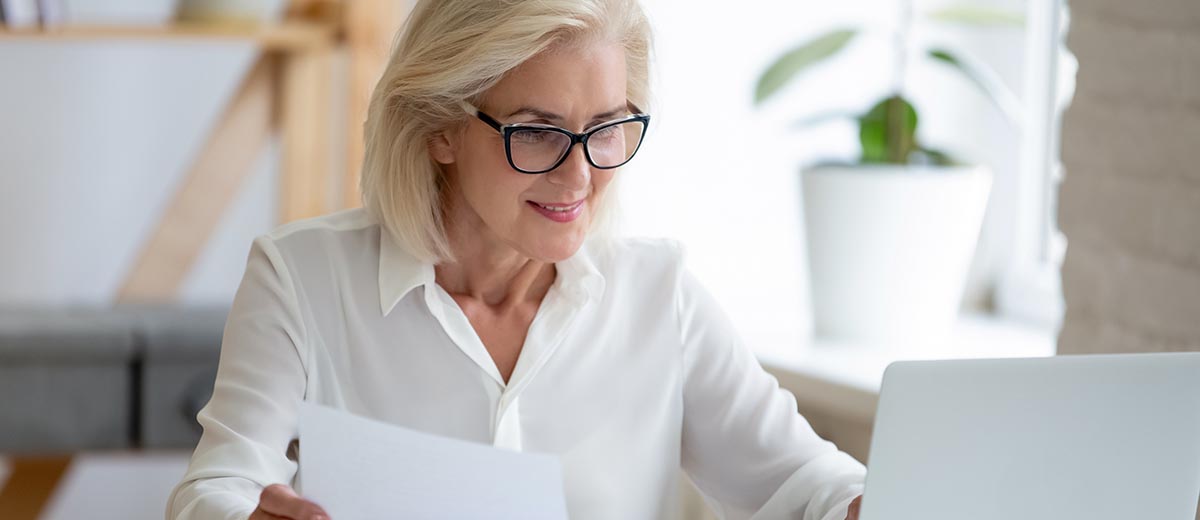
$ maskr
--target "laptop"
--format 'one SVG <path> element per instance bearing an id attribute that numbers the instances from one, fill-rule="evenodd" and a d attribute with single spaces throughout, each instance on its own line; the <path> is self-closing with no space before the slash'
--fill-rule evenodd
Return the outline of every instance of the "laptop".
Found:
<path id="1" fill-rule="evenodd" d="M 1070 356 L 1028 359 L 912 361 L 892 363 L 885 373 L 874 428 L 860 520 L 1194 520 L 1200 495 L 1200 353 L 1168 353 Z"/>

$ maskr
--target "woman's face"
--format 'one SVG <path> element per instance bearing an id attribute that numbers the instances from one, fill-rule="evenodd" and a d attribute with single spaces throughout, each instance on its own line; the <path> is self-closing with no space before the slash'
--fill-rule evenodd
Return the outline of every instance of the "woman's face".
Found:
<path id="1" fill-rule="evenodd" d="M 581 145 L 573 146 L 565 162 L 545 174 L 525 174 L 512 169 L 507 160 L 502 134 L 478 119 L 471 116 L 461 131 L 444 133 L 431 143 L 433 158 L 444 165 L 449 179 L 449 229 L 470 234 L 453 240 L 482 240 L 508 247 L 525 256 L 552 263 L 570 257 L 581 245 L 615 171 L 594 168 L 587 162 Z M 522 122 L 552 124 L 574 132 L 626 115 L 626 68 L 624 50 L 619 44 L 597 43 L 559 48 L 530 59 L 512 71 L 490 90 L 478 108 L 503 124 Z M 575 207 L 564 212 L 552 212 L 540 206 Z"/>

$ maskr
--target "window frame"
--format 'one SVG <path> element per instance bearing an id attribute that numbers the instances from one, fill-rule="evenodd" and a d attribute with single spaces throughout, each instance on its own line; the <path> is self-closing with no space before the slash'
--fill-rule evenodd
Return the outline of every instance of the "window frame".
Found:
<path id="1" fill-rule="evenodd" d="M 1064 0 L 1048 2 L 1027 2 L 1027 24 L 1025 58 L 1025 104 L 1020 164 L 1017 177 L 1016 221 L 1012 231 L 1010 252 L 1004 268 L 996 282 L 994 302 L 996 313 L 1057 332 L 1060 327 L 1065 307 L 1061 286 L 1061 269 L 1065 238 L 1058 229 L 1056 215 L 1058 186 L 1062 177 L 1060 153 L 1061 118 L 1074 90 L 1075 59 L 1065 45 L 1068 11 Z"/>

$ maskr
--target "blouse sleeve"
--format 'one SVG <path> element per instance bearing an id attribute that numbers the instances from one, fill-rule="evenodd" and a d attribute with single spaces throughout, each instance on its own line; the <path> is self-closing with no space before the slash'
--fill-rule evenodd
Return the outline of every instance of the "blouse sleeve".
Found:
<path id="1" fill-rule="evenodd" d="M 865 466 L 819 437 L 798 411 L 794 395 L 780 388 L 775 377 L 764 371 L 748 348 L 743 343 L 715 299 L 690 272 L 681 268 L 676 302 L 684 350 L 683 427 L 682 466 L 719 515 L 726 519 L 763 519 L 844 520 L 849 503 L 862 492 Z"/>
<path id="2" fill-rule="evenodd" d="M 305 331 L 291 277 L 274 242 L 266 236 L 259 236 L 252 244 L 244 276 L 236 293 L 224 330 L 218 370 L 211 399 L 197 415 L 203 433 L 182 480 L 173 490 L 167 504 L 167 519 L 245 519 L 255 509 L 262 489 L 273 483 L 291 484 L 298 465 L 287 453 L 291 442 L 297 435 L 296 414 L 305 391 L 307 378 L 304 360 Z"/>

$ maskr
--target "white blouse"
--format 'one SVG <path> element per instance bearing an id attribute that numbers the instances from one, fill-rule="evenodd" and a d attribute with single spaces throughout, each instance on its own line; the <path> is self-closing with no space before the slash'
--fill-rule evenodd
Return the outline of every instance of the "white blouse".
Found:
<path id="1" fill-rule="evenodd" d="M 297 404 L 303 399 L 414 429 L 515 450 L 556 454 L 562 462 L 568 512 L 572 519 L 659 519 L 676 515 L 679 469 L 683 468 L 722 518 L 793 518 L 809 520 L 843 520 L 849 502 L 861 492 L 865 467 L 817 436 L 797 410 L 795 399 L 761 368 L 715 300 L 685 268 L 680 245 L 666 239 L 589 240 L 574 256 L 557 264 L 557 277 L 537 311 L 509 382 L 505 383 L 488 352 L 457 303 L 435 281 L 433 265 L 416 259 L 399 247 L 363 209 L 351 209 L 285 225 L 255 239 L 225 329 L 213 397 L 197 416 L 204 430 L 186 473 L 167 501 L 168 519 L 247 518 L 265 485 L 297 482 Z"/>

